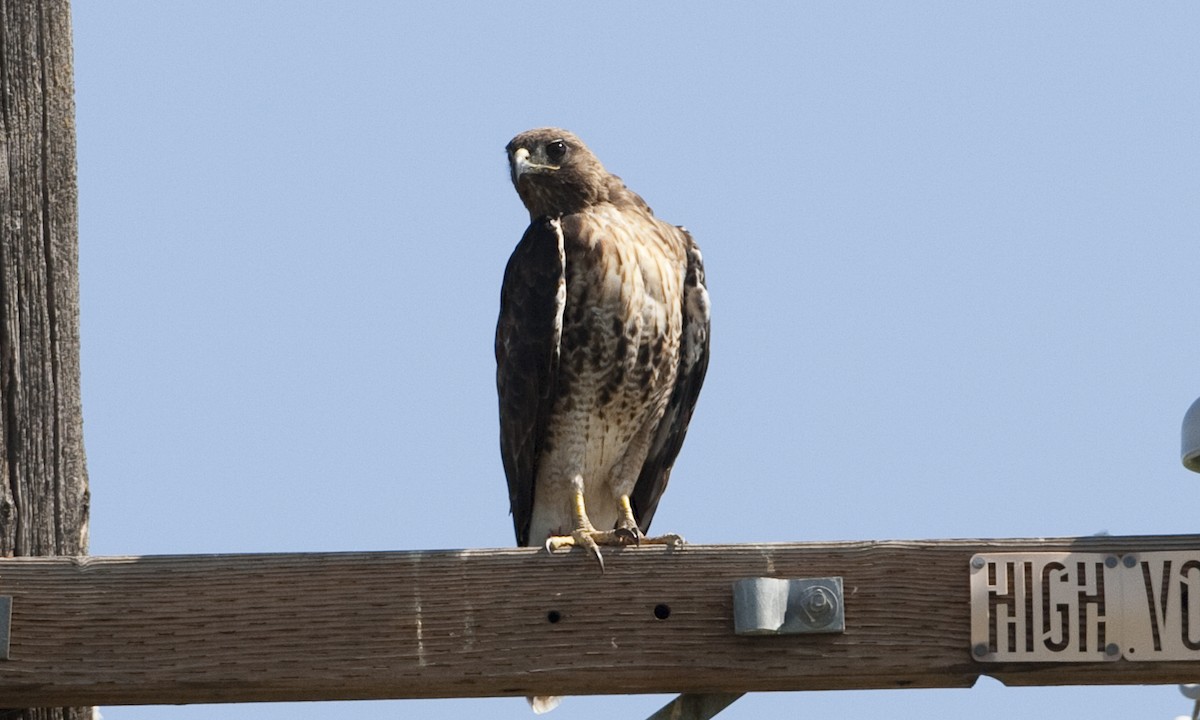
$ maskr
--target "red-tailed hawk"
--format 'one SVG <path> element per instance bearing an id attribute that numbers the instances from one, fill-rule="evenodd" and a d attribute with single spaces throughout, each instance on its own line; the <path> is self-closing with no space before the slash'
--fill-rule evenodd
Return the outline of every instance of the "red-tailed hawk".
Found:
<path id="1" fill-rule="evenodd" d="M 519 134 L 506 146 L 512 181 L 532 220 L 507 264 L 495 343 L 502 451 L 517 542 L 522 546 L 585 547 L 603 564 L 598 545 L 683 542 L 676 534 L 649 539 L 645 536 L 684 438 L 708 366 L 709 305 L 700 250 L 686 230 L 657 219 L 644 201 L 610 173 L 576 136 L 562 129 L 542 128 Z"/>

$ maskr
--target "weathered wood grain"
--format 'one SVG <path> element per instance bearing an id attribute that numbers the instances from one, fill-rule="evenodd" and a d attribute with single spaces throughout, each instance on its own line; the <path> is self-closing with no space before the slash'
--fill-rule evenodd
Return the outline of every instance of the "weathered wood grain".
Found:
<path id="1" fill-rule="evenodd" d="M 69 5 L 65 0 L 22 0 L 0 4 L 0 121 L 0 555 L 75 555 L 87 552 L 87 482 L 82 437 L 79 358 L 77 250 L 77 204 L 71 31 Z"/>
<path id="2" fill-rule="evenodd" d="M 981 665 L 969 653 L 969 558 L 978 551 L 1065 551 L 1126 552 L 1200 548 L 1200 536 L 1169 537 L 830 543 L 626 548 L 606 551 L 606 574 L 580 551 L 555 556 L 529 549 L 371 553 L 132 557 L 20 558 L 0 561 L 0 594 L 14 595 L 11 659 L 0 663 L 0 705 L 172 703 L 662 692 L 733 692 L 778 690 L 971 686 L 982 671 L 1013 684 L 1102 684 L 1183 682 L 1200 676 L 1198 662 Z M 740 637 L 733 634 L 731 583 L 748 576 L 811 577 L 834 575 L 845 578 L 847 630 L 839 636 Z M 655 616 L 658 605 L 670 609 L 666 620 Z"/>
<path id="3" fill-rule="evenodd" d="M 87 552 L 88 496 L 80 410 L 79 311 L 77 264 L 77 205 L 73 69 L 70 10 L 68 0 L 15 0 L 0 3 L 0 184 L 0 555 L 78 555 Z M 16 720 L 72 720 L 92 717 L 91 708 L 44 708 L 14 711 L 12 703 L 0 702 L 0 717 Z"/>

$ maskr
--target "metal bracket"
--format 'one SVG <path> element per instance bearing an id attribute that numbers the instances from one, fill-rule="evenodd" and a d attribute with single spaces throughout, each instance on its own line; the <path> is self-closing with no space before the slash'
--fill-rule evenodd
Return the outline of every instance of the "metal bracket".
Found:
<path id="1" fill-rule="evenodd" d="M 10 645 L 10 631 L 12 604 L 13 596 L 0 596 L 0 660 L 6 660 L 10 659 L 9 647 Z"/>
<path id="2" fill-rule="evenodd" d="M 841 577 L 790 579 L 759 577 L 739 579 L 733 585 L 734 632 L 739 635 L 777 635 L 845 632 L 843 585 Z M 650 716 L 647 720 L 710 720 L 745 693 L 684 693 Z"/>
<path id="3" fill-rule="evenodd" d="M 760 577 L 737 580 L 733 587 L 735 633 L 739 635 L 777 635 L 845 632 L 843 585 L 841 577 L 786 579 Z"/>

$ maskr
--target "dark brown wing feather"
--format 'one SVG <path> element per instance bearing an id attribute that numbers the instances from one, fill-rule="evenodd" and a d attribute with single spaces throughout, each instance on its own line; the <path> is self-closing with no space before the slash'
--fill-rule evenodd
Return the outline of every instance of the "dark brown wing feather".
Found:
<path id="1" fill-rule="evenodd" d="M 557 377 L 565 278 L 558 226 L 548 219 L 540 218 L 532 222 L 514 251 L 505 270 L 495 344 L 499 406 L 501 452 L 507 479 L 515 533 L 519 546 L 528 545 L 536 473 Z"/>
<path id="2" fill-rule="evenodd" d="M 647 533 L 660 498 L 666 489 L 673 464 L 681 448 L 708 367 L 710 326 L 709 307 L 702 258 L 699 250 L 689 233 L 681 227 L 677 229 L 686 237 L 688 262 L 684 285 L 682 337 L 680 351 L 680 362 L 675 385 L 664 416 L 657 429 L 650 451 L 631 496 L 631 502 L 641 530 Z"/>

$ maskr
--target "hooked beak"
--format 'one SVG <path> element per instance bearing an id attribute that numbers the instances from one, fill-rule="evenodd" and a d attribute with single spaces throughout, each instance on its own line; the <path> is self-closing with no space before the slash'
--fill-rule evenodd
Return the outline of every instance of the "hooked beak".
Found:
<path id="1" fill-rule="evenodd" d="M 545 164 L 540 164 L 532 160 L 531 155 L 528 149 L 522 147 L 513 152 L 511 163 L 511 169 L 512 179 L 515 185 L 523 175 L 559 170 L 561 166 Z"/>
<path id="2" fill-rule="evenodd" d="M 511 162 L 511 169 L 512 179 L 515 184 L 520 177 L 536 167 L 530 160 L 530 154 L 528 150 L 522 147 L 517 149 L 513 154 Z"/>

